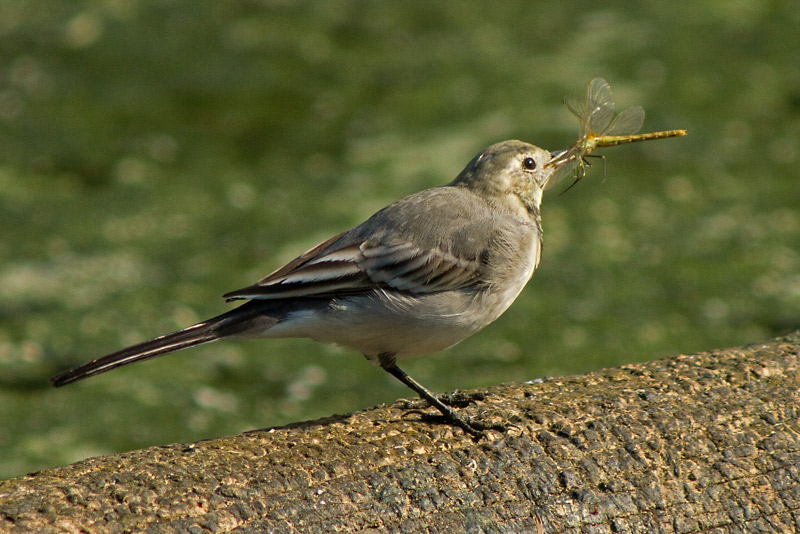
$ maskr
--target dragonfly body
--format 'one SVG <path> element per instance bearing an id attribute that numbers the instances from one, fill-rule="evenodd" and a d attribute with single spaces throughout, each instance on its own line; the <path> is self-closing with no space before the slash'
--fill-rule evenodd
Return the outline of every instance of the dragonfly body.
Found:
<path id="1" fill-rule="evenodd" d="M 680 129 L 671 130 L 632 135 L 620 135 L 616 136 L 608 135 L 604 135 L 591 138 L 587 141 L 587 153 L 596 148 L 602 148 L 620 145 L 635 142 L 674 137 L 686 135 L 686 130 Z"/>
<path id="2" fill-rule="evenodd" d="M 581 127 L 578 140 L 568 149 L 555 154 L 553 160 L 563 163 L 547 187 L 551 187 L 568 175 L 574 174 L 577 181 L 585 175 L 585 163 L 584 158 L 596 149 L 610 147 L 635 142 L 681 136 L 686 135 L 686 130 L 674 130 L 637 134 L 643 125 L 645 113 L 643 108 L 639 106 L 628 108 L 614 116 L 614 105 L 609 84 L 602 78 L 595 78 L 589 85 L 585 100 L 568 97 L 563 100 L 566 106 L 579 120 Z"/>

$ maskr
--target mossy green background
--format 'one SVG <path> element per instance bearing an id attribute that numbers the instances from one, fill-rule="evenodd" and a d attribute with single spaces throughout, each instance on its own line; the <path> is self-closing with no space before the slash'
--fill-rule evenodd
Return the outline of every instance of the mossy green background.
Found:
<path id="1" fill-rule="evenodd" d="M 644 131 L 686 127 L 689 137 L 606 149 L 606 180 L 599 163 L 567 194 L 549 193 L 543 202 L 544 254 L 540 267 L 515 305 L 493 325 L 449 351 L 405 363 L 408 373 L 437 392 L 531 379 L 763 340 L 800 326 L 800 37 L 800 11 L 794 1 L 703 1 L 690 3 L 570 2 L 261 2 L 0 0 L 0 479 L 105 453 L 178 441 L 185 442 L 356 410 L 413 394 L 358 354 L 304 340 L 268 340 L 214 344 L 116 371 L 55 391 L 46 379 L 59 370 L 229 309 L 220 294 L 250 284 L 324 238 L 358 223 L 382 206 L 413 191 L 448 182 L 485 145 L 516 137 L 550 149 L 566 148 L 576 137 L 577 123 L 561 104 L 563 94 L 582 94 L 593 76 L 607 78 L 619 108 L 640 104 L 648 111 Z"/>

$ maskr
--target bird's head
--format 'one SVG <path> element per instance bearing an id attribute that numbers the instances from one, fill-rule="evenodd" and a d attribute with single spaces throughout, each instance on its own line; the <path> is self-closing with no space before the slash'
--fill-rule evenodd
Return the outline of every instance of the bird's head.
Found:
<path id="1" fill-rule="evenodd" d="M 450 185 L 465 187 L 480 195 L 508 206 L 513 210 L 524 209 L 531 213 L 538 213 L 543 191 L 552 186 L 551 179 L 563 162 L 548 150 L 517 140 L 511 140 L 492 145 L 485 149 L 471 161 Z"/>

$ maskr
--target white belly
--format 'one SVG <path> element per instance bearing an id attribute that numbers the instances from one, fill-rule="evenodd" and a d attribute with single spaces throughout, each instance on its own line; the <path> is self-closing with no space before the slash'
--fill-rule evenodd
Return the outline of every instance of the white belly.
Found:
<path id="1" fill-rule="evenodd" d="M 503 261 L 491 267 L 493 284 L 482 284 L 474 288 L 423 294 L 412 294 L 380 289 L 364 294 L 332 299 L 328 305 L 291 312 L 268 330 L 259 334 L 265 337 L 306 337 L 322 342 L 331 342 L 357 351 L 372 359 L 384 353 L 394 354 L 398 359 L 442 350 L 456 344 L 496 320 L 515 300 L 531 276 L 538 263 L 540 250 L 538 229 L 531 225 L 530 241 L 517 249 L 515 261 Z"/>
<path id="2" fill-rule="evenodd" d="M 383 353 L 394 353 L 398 359 L 442 350 L 452 346 L 480 330 L 498 318 L 518 296 L 534 268 L 525 266 L 521 276 L 512 283 L 504 284 L 503 290 L 486 288 L 478 291 L 459 290 L 439 293 L 410 296 L 399 293 L 377 290 L 367 296 L 363 295 L 334 299 L 325 310 L 307 310 L 294 312 L 264 333 L 265 337 L 306 337 L 322 342 L 330 342 L 359 352 L 372 359 Z"/>

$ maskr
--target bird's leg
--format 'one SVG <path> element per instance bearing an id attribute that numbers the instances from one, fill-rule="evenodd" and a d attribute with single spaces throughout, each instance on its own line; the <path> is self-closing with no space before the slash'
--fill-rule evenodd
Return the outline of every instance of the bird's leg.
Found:
<path id="1" fill-rule="evenodd" d="M 411 377 L 396 365 L 394 354 L 380 354 L 379 359 L 381 367 L 391 374 L 441 412 L 447 422 L 462 429 L 469 434 L 477 438 L 484 437 L 484 433 L 459 417 L 457 413 L 438 399 L 436 395 Z"/>

